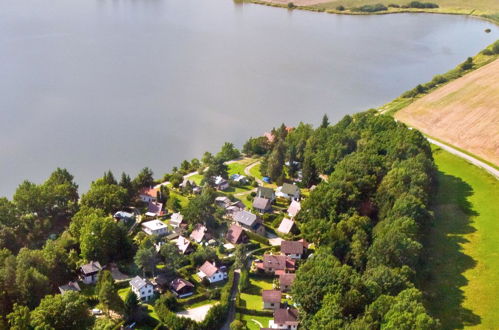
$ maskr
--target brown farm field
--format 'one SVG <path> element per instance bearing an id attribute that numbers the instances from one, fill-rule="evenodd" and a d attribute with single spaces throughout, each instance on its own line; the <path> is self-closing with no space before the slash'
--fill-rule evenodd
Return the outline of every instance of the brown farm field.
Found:
<path id="1" fill-rule="evenodd" d="M 499 59 L 443 86 L 414 102 L 396 113 L 395 118 L 409 125 L 418 129 L 424 133 L 478 156 L 491 163 L 499 166 Z"/>

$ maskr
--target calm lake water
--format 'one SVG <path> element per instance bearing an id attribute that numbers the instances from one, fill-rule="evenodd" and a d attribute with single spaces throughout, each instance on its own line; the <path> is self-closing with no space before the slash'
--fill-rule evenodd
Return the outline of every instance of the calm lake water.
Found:
<path id="1" fill-rule="evenodd" d="M 334 122 L 343 116 L 383 104 L 419 83 L 428 81 L 433 75 L 445 72 L 498 38 L 497 27 L 485 22 L 460 16 L 426 15 L 339 16 L 320 13 L 296 11 L 245 4 L 236 4 L 228 0 L 1 0 L 0 5 L 0 194 L 10 196 L 24 178 L 41 183 L 55 167 L 65 167 L 74 174 L 83 192 L 91 181 L 110 168 L 118 175 L 123 170 L 134 176 L 143 166 L 151 166 L 158 178 L 182 160 L 200 156 L 205 150 L 216 151 L 224 141 L 231 141 L 240 146 L 249 136 L 256 136 L 281 123 L 295 125 L 300 121 L 318 123 L 325 112 Z M 492 33 L 484 34 L 484 28 L 492 28 Z"/>

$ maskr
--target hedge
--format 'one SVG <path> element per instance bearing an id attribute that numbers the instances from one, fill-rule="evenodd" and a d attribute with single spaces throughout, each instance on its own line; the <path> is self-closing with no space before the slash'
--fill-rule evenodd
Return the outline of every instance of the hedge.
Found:
<path id="1" fill-rule="evenodd" d="M 267 245 L 269 245 L 270 244 L 268 239 L 265 237 L 258 234 L 254 233 L 250 231 L 246 231 L 246 233 L 250 239 L 261 243 Z"/>
<path id="2" fill-rule="evenodd" d="M 244 308 L 245 307 L 236 306 L 236 311 L 242 314 L 258 316 L 263 316 L 268 317 L 268 316 L 272 317 L 273 315 L 273 311 L 271 310 L 256 310 Z"/>

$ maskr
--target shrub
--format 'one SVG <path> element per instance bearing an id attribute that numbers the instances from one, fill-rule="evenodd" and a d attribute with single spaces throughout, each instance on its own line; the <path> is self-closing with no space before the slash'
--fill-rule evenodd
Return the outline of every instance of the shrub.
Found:
<path id="1" fill-rule="evenodd" d="M 408 4 L 409 9 L 410 8 L 417 8 L 421 9 L 428 8 L 428 9 L 439 8 L 438 4 L 429 2 L 425 2 L 413 1 Z"/>
<path id="2" fill-rule="evenodd" d="M 346 8 L 342 5 L 340 5 L 336 7 L 336 10 L 340 11 L 344 11 L 345 9 Z"/>
<path id="3" fill-rule="evenodd" d="M 495 42 L 492 46 L 492 52 L 495 54 L 499 54 L 499 40 Z"/>
<path id="4" fill-rule="evenodd" d="M 463 62 L 460 66 L 461 70 L 465 71 L 471 69 L 473 66 L 473 59 L 470 57 L 468 57 L 465 62 Z"/>
<path id="5" fill-rule="evenodd" d="M 395 8 L 400 8 L 400 5 L 396 4 L 389 4 L 388 7 Z"/>
<path id="6" fill-rule="evenodd" d="M 385 5 L 378 3 L 379 4 L 371 5 L 366 5 L 356 8 L 354 8 L 354 11 L 363 12 L 372 12 L 385 11 L 388 9 Z"/>
<path id="7" fill-rule="evenodd" d="M 293 2 L 289 2 L 287 5 L 288 8 L 291 9 L 295 8 L 296 7 Z"/>

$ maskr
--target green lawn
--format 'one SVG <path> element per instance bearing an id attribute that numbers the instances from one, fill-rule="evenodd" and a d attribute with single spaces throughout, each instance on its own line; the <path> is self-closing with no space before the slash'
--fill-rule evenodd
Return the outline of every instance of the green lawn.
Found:
<path id="1" fill-rule="evenodd" d="M 268 327 L 268 321 L 274 319 L 271 317 L 259 316 L 242 314 L 241 317 L 243 322 L 249 330 L 260 330 L 260 324 L 265 328 L 266 327 Z M 256 323 L 258 322 L 261 324 Z"/>
<path id="2" fill-rule="evenodd" d="M 251 158 L 244 158 L 240 160 L 229 164 L 228 165 L 228 172 L 229 176 L 236 174 L 245 175 L 244 170 L 247 166 L 257 161 L 257 159 Z"/>
<path id="3" fill-rule="evenodd" d="M 269 290 L 273 289 L 273 282 L 272 278 L 262 277 L 250 276 L 250 284 L 248 288 L 240 295 L 241 299 L 240 302 L 242 307 L 249 309 L 258 310 L 263 310 L 263 302 L 261 294 L 263 290 Z"/>
<path id="4" fill-rule="evenodd" d="M 443 328 L 450 329 L 473 327 L 484 329 L 496 329 L 499 318 L 499 207 L 498 199 L 499 193 L 499 184 L 497 180 L 484 171 L 438 148 L 434 148 L 434 158 L 439 170 L 438 175 L 439 186 L 433 207 L 435 215 L 435 223 L 428 237 L 428 259 L 429 279 L 422 281 L 424 290 L 427 294 L 427 304 L 433 315 L 441 320 Z"/>
<path id="5" fill-rule="evenodd" d="M 259 164 L 251 168 L 249 172 L 251 175 L 252 176 L 256 178 L 262 179 L 263 176 L 261 175 L 260 170 L 261 164 Z"/>
<path id="6" fill-rule="evenodd" d="M 186 179 L 193 181 L 198 185 L 200 185 L 202 180 L 203 180 L 203 175 L 199 174 L 195 174 L 195 175 L 190 176 Z"/>

